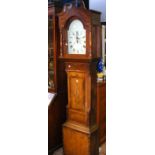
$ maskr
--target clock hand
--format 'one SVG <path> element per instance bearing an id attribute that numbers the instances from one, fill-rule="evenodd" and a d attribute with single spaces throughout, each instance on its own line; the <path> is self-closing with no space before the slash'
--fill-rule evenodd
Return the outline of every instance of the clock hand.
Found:
<path id="1" fill-rule="evenodd" d="M 78 37 L 76 37 L 77 42 L 78 44 Z"/>
<path id="2" fill-rule="evenodd" d="M 76 42 L 78 43 L 77 31 L 76 34 Z"/>
<path id="3" fill-rule="evenodd" d="M 79 35 L 78 31 L 76 31 L 76 36 L 77 44 L 79 43 L 79 39 L 81 38 L 78 37 Z"/>

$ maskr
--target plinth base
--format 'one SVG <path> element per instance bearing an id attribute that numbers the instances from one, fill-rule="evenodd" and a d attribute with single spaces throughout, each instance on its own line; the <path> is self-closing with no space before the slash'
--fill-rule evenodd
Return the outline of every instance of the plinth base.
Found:
<path id="1" fill-rule="evenodd" d="M 98 135 L 97 130 L 97 126 L 94 127 L 90 129 L 91 128 L 85 127 L 80 125 L 80 126 L 75 124 L 69 123 L 65 123 L 63 127 L 64 148 L 64 155 L 99 155 Z"/>

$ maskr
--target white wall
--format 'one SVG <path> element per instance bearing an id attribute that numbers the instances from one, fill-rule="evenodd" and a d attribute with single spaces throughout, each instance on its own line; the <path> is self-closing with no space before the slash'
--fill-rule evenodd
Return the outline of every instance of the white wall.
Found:
<path id="1" fill-rule="evenodd" d="M 90 9 L 102 12 L 101 20 L 102 22 L 106 22 L 106 0 L 90 0 L 89 3 L 89 7 Z"/>

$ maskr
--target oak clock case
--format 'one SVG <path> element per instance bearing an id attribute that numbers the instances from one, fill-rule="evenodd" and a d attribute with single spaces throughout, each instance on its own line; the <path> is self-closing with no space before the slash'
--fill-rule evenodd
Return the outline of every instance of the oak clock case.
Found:
<path id="1" fill-rule="evenodd" d="M 100 13 L 95 11 L 89 11 L 82 5 L 79 7 L 75 6 L 73 2 L 70 6 L 64 6 L 63 11 L 59 15 L 60 39 L 60 52 L 59 59 L 65 62 L 65 68 L 67 75 L 68 98 L 67 113 L 67 119 L 63 126 L 63 134 L 64 154 L 67 155 L 98 155 L 98 147 L 99 149 L 98 141 L 98 137 L 97 114 L 97 108 L 96 104 L 97 100 L 96 66 L 98 57 L 102 56 L 101 55 L 101 34 Z"/>

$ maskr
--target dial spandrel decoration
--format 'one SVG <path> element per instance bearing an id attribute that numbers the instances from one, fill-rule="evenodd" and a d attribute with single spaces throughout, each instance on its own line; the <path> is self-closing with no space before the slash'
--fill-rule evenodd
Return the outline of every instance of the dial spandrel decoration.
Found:
<path id="1" fill-rule="evenodd" d="M 85 30 L 83 25 L 81 21 L 77 19 L 75 20 L 73 20 L 70 25 L 69 27 L 68 34 L 68 54 L 86 54 L 86 30 Z"/>

